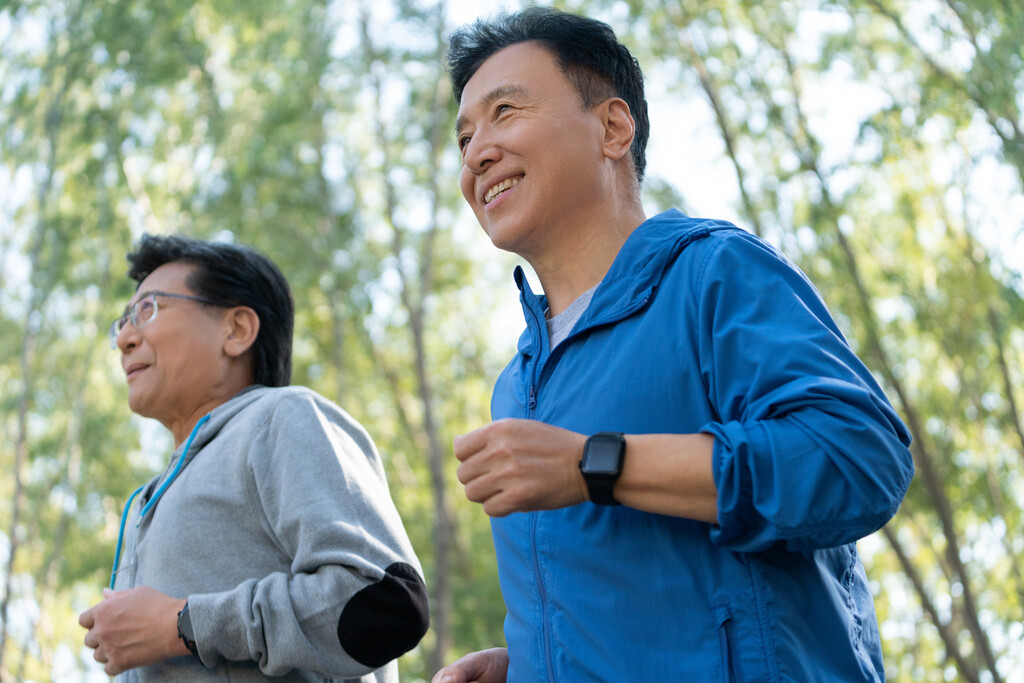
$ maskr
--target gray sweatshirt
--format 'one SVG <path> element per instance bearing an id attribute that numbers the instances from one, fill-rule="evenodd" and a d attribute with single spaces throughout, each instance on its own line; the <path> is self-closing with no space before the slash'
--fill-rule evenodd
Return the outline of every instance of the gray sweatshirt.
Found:
<path id="1" fill-rule="evenodd" d="M 115 580 L 116 591 L 145 584 L 177 598 L 187 598 L 200 658 L 180 657 L 123 673 L 121 681 L 261 680 L 273 676 L 288 681 L 354 680 L 377 683 L 398 681 L 396 658 L 416 645 L 428 627 L 428 606 L 422 571 L 391 498 L 377 451 L 366 431 L 339 407 L 309 389 L 252 387 L 212 411 L 193 433 L 194 439 L 178 447 L 165 471 L 144 488 L 132 508 L 125 534 L 124 553 Z M 138 515 L 172 473 L 187 445 L 181 470 L 140 522 Z"/>

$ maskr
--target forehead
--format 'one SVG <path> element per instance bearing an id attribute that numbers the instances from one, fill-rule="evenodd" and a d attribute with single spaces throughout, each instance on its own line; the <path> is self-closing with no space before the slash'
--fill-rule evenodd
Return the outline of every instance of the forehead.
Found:
<path id="1" fill-rule="evenodd" d="M 190 289 L 186 284 L 187 279 L 194 269 L 193 265 L 182 262 L 170 262 L 162 265 L 155 269 L 139 284 L 136 295 L 133 300 L 149 292 L 157 290 L 173 293 L 186 294 L 192 293 Z"/>
<path id="2" fill-rule="evenodd" d="M 460 118 L 478 108 L 485 106 L 497 95 L 512 92 L 538 97 L 547 96 L 572 98 L 578 97 L 559 67 L 554 53 L 536 42 L 526 42 L 513 45 L 498 51 L 483 62 L 466 84 L 461 97 L 459 110 Z"/>

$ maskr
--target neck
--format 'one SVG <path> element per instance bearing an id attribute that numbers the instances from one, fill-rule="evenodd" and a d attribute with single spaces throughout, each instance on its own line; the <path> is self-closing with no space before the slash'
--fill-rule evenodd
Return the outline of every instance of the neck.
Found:
<path id="1" fill-rule="evenodd" d="M 546 297 L 551 317 L 558 315 L 583 293 L 598 284 L 607 273 L 626 240 L 638 226 L 647 219 L 638 203 L 629 210 L 602 216 L 601 220 L 593 221 L 588 219 L 573 226 L 560 226 L 552 229 L 550 233 L 559 235 L 561 239 L 548 245 L 541 253 L 534 255 L 522 254 L 523 258 L 531 265 L 536 273 Z"/>
<path id="2" fill-rule="evenodd" d="M 251 380 L 239 378 L 235 381 L 226 382 L 218 386 L 203 399 L 199 401 L 193 406 L 185 410 L 178 416 L 164 420 L 160 420 L 172 434 L 176 448 L 187 439 L 195 425 L 206 415 L 219 406 L 229 401 L 241 391 L 252 384 Z"/>

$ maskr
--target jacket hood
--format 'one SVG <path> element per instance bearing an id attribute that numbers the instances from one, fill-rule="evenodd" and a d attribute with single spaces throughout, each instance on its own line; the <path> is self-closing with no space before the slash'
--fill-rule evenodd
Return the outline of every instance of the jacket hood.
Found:
<path id="1" fill-rule="evenodd" d="M 677 209 L 671 209 L 648 219 L 634 230 L 618 253 L 612 265 L 596 289 L 592 301 L 575 326 L 574 331 L 595 325 L 611 323 L 633 314 L 647 303 L 660 283 L 666 269 L 689 244 L 710 234 L 714 230 L 729 229 L 740 230 L 734 224 L 720 220 L 688 217 Z M 547 327 L 544 323 L 547 304 L 546 296 L 534 294 L 521 266 L 517 266 L 514 273 L 527 326 L 518 343 L 518 351 L 525 356 L 534 355 L 538 348 L 544 349 L 548 347 Z"/>

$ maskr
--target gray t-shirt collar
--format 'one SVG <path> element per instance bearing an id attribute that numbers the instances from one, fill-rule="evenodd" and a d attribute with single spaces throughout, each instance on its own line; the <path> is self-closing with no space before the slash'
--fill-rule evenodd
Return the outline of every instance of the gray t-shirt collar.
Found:
<path id="1" fill-rule="evenodd" d="M 577 297 L 564 311 L 554 317 L 546 320 L 551 350 L 567 337 L 590 303 L 598 285 L 596 285 Z"/>

